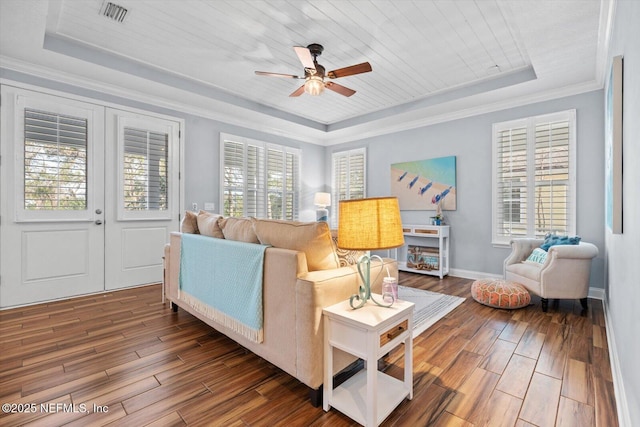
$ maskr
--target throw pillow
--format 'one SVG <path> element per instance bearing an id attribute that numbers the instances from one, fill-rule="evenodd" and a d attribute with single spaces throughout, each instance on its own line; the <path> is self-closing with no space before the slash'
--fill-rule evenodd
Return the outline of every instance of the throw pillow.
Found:
<path id="1" fill-rule="evenodd" d="M 197 219 L 197 223 L 200 234 L 211 237 L 220 238 L 224 238 L 222 231 L 218 225 L 218 221 L 221 217 L 220 215 L 211 213 L 201 210 L 198 214 Z"/>
<path id="2" fill-rule="evenodd" d="M 197 213 L 187 210 L 182 218 L 180 226 L 180 230 L 182 233 L 199 234 L 199 230 L 197 222 Z"/>
<path id="3" fill-rule="evenodd" d="M 535 264 L 544 264 L 547 258 L 548 252 L 540 248 L 535 248 L 529 256 L 525 261 L 525 262 Z"/>
<path id="4" fill-rule="evenodd" d="M 347 249 L 343 249 L 339 247 L 337 239 L 337 230 L 331 230 L 331 234 L 335 249 L 338 259 L 339 266 L 342 267 L 351 265 L 355 265 L 360 257 L 366 253 L 365 251 L 351 250 Z"/>
<path id="5" fill-rule="evenodd" d="M 562 236 L 546 234 L 544 243 L 539 247 L 545 251 L 547 251 L 551 246 L 558 245 L 578 245 L 582 237 L 576 236 L 571 237 L 567 236 Z"/>
<path id="6" fill-rule="evenodd" d="M 277 220 L 251 219 L 260 243 L 275 247 L 300 251 L 306 253 L 307 265 L 309 271 L 333 269 L 338 267 L 338 262 L 327 222 L 304 222 Z"/>
<path id="7" fill-rule="evenodd" d="M 220 217 L 218 220 L 218 227 L 221 229 L 225 239 L 250 243 L 260 243 L 256 234 L 253 228 L 252 221 L 248 218 L 227 217 L 227 218 Z"/>

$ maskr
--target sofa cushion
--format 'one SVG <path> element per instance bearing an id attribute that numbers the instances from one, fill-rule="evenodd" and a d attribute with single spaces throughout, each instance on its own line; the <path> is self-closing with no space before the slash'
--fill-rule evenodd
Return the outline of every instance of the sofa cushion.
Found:
<path id="1" fill-rule="evenodd" d="M 260 243 L 257 236 L 250 218 L 245 218 L 229 217 L 225 218 L 221 217 L 218 221 L 218 225 L 221 230 L 224 237 L 226 239 L 243 242 L 252 243 Z"/>
<path id="2" fill-rule="evenodd" d="M 540 248 L 534 248 L 532 252 L 524 262 L 529 263 L 540 264 L 544 264 L 547 258 L 548 254 L 546 251 Z"/>
<path id="3" fill-rule="evenodd" d="M 338 267 L 338 261 L 327 222 L 304 222 L 275 220 L 253 219 L 254 229 L 260 242 L 275 247 L 300 251 L 306 253 L 307 265 L 309 271 L 333 269 Z"/>
<path id="4" fill-rule="evenodd" d="M 218 225 L 218 221 L 221 216 L 217 214 L 213 214 L 206 211 L 201 210 L 198 214 L 197 219 L 197 224 L 200 234 L 211 237 L 220 238 L 224 238 L 222 231 Z"/>
<path id="5" fill-rule="evenodd" d="M 568 236 L 562 236 L 546 234 L 544 243 L 539 247 L 545 251 L 547 251 L 551 246 L 558 245 L 577 245 L 580 243 L 581 237 L 577 236 L 570 237 Z"/>
<path id="6" fill-rule="evenodd" d="M 199 234 L 199 230 L 197 222 L 197 213 L 187 210 L 184 215 L 181 221 L 180 227 L 180 231 L 183 233 L 195 234 Z"/>
<path id="7" fill-rule="evenodd" d="M 367 253 L 364 251 L 343 249 L 339 247 L 337 237 L 337 230 L 331 230 L 331 234 L 339 265 L 341 267 L 357 264 L 358 258 Z"/>

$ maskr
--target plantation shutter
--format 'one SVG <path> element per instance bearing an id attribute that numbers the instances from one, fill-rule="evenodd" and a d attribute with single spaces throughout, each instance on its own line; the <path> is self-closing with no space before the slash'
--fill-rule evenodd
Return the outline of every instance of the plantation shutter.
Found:
<path id="1" fill-rule="evenodd" d="M 575 233 L 575 221 L 575 110 L 565 112 L 502 123 L 495 124 L 493 132 L 494 174 L 494 218 L 493 237 L 494 243 L 503 244 L 509 242 L 511 238 L 524 237 L 543 237 L 548 233 L 566 235 Z"/>
<path id="2" fill-rule="evenodd" d="M 123 170 L 124 210 L 129 211 L 166 211 L 168 207 L 168 154 L 169 134 L 156 132 L 130 127 L 124 127 L 124 147 Z"/>
<path id="3" fill-rule="evenodd" d="M 284 219 L 292 220 L 298 218 L 299 212 L 299 205 L 298 201 L 300 177 L 300 155 L 294 152 L 286 152 L 286 165 L 285 198 Z"/>
<path id="4" fill-rule="evenodd" d="M 362 148 L 332 154 L 332 189 L 331 222 L 332 226 L 336 227 L 338 222 L 339 200 L 361 199 L 366 197 L 366 150 Z"/>
<path id="5" fill-rule="evenodd" d="M 299 206 L 300 151 L 292 148 L 245 139 L 222 134 L 222 141 L 223 150 L 222 155 L 223 183 L 223 214 L 227 216 L 251 216 L 259 218 L 282 219 L 298 219 Z"/>
<path id="6" fill-rule="evenodd" d="M 24 108 L 24 210 L 87 210 L 87 119 Z"/>
<path id="7" fill-rule="evenodd" d="M 568 119 L 557 122 L 538 123 L 535 128 L 535 237 L 543 237 L 547 233 L 561 234 L 566 235 L 571 228 L 569 212 L 576 210 L 571 204 L 569 177 L 570 162 L 569 157 L 569 133 L 570 125 Z"/>
<path id="8" fill-rule="evenodd" d="M 285 178 L 284 152 L 271 148 L 267 148 L 267 191 L 268 195 L 267 212 L 267 218 L 281 219 L 283 216 L 283 202 Z"/>
<path id="9" fill-rule="evenodd" d="M 496 211 L 497 235 L 502 238 L 509 237 L 523 237 L 527 235 L 527 131 L 526 126 L 516 126 L 498 131 L 496 148 L 497 152 L 497 175 L 496 179 L 497 195 Z"/>

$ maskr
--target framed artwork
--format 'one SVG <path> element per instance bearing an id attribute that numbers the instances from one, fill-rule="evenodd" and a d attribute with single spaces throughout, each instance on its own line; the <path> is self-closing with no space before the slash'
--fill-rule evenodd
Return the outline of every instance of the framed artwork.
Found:
<path id="1" fill-rule="evenodd" d="M 615 56 L 612 61 L 612 67 L 606 84 L 605 101 L 605 222 L 608 230 L 614 234 L 622 234 L 622 128 L 623 90 L 623 56 Z"/>
<path id="2" fill-rule="evenodd" d="M 391 164 L 391 194 L 399 199 L 400 210 L 436 210 L 439 203 L 442 210 L 456 210 L 457 206 L 456 193 L 456 156 L 445 157 Z"/>

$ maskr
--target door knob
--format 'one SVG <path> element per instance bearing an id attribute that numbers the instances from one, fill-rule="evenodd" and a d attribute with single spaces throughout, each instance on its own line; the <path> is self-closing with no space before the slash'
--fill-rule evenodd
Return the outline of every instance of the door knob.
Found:
<path id="1" fill-rule="evenodd" d="M 96 226 L 97 225 L 101 225 L 102 224 L 102 220 L 99 219 L 95 221 Z"/>
<path id="2" fill-rule="evenodd" d="M 101 214 L 102 212 L 102 210 L 100 209 L 96 209 L 95 213 L 97 214 Z"/>

